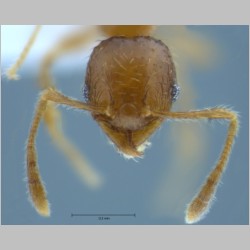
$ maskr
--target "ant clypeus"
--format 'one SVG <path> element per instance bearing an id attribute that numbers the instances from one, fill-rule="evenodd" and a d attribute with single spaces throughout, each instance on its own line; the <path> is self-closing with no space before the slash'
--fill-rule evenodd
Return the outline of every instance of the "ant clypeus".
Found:
<path id="1" fill-rule="evenodd" d="M 46 196 L 46 192 L 39 173 L 35 144 L 35 140 L 39 124 L 43 117 L 51 135 L 58 143 L 69 158 L 77 164 L 79 156 L 77 150 L 70 145 L 64 135 L 56 130 L 60 114 L 55 105 L 66 105 L 76 109 L 85 110 L 91 112 L 92 116 L 110 139 L 125 156 L 133 158 L 142 156 L 147 143 L 147 139 L 159 128 L 165 119 L 224 119 L 230 122 L 227 136 L 223 150 L 215 168 L 212 170 L 201 189 L 188 206 L 186 213 L 186 223 L 196 223 L 207 213 L 212 201 L 222 174 L 225 169 L 238 128 L 238 121 L 237 114 L 231 110 L 221 107 L 183 112 L 171 112 L 172 103 L 176 100 L 179 90 L 174 62 L 167 46 L 162 42 L 151 37 L 154 26 L 142 25 L 121 25 L 113 26 L 97 26 L 108 38 L 100 42 L 94 49 L 88 62 L 84 93 L 87 102 L 82 102 L 65 96 L 56 90 L 50 75 L 50 68 L 53 62 L 62 54 L 80 47 L 96 36 L 94 29 L 77 33 L 64 39 L 53 49 L 47 53 L 42 62 L 39 78 L 39 82 L 43 90 L 40 95 L 31 127 L 27 143 L 27 172 L 29 192 L 33 203 L 38 213 L 44 216 L 50 216 L 49 204 Z M 10 79 L 17 79 L 16 72 L 22 63 L 35 40 L 40 28 L 37 26 L 17 62 L 8 70 L 7 74 Z"/>

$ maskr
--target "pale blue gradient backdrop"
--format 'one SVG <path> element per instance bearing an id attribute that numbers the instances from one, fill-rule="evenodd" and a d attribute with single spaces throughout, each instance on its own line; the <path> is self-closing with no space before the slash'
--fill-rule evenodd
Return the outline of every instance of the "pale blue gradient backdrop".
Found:
<path id="1" fill-rule="evenodd" d="M 166 145 L 166 140 L 170 125 L 166 122 L 163 126 L 151 139 L 152 146 L 145 151 L 145 156 L 137 162 L 123 158 L 110 146 L 106 137 L 98 126 L 88 114 L 62 108 L 65 132 L 87 157 L 96 169 L 102 173 L 105 181 L 102 187 L 95 191 L 89 190 L 76 176 L 62 154 L 56 149 L 42 123 L 38 132 L 37 143 L 40 170 L 47 189 L 53 215 L 49 218 L 43 218 L 39 216 L 31 205 L 27 198 L 24 161 L 25 145 L 39 91 L 36 84 L 36 79 L 40 58 L 36 51 L 41 53 L 43 46 L 31 51 L 30 56 L 20 72 L 21 80 L 17 82 L 9 81 L 2 75 L 1 84 L 2 110 L 2 161 L 1 165 L 2 175 L 1 185 L 2 224 L 167 224 L 184 224 L 184 213 L 182 218 L 174 218 L 170 216 L 160 217 L 151 213 L 148 207 L 148 203 L 162 173 L 167 166 L 168 152 Z M 248 26 L 193 26 L 189 28 L 210 36 L 222 45 L 227 59 L 212 71 L 200 73 L 192 72 L 192 82 L 198 94 L 197 105 L 199 109 L 221 105 L 228 105 L 240 113 L 240 129 L 228 164 L 228 168 L 224 175 L 213 206 L 207 217 L 198 224 L 249 224 L 249 168 L 248 164 L 249 150 L 248 140 L 249 118 L 248 102 L 249 98 L 249 80 L 248 76 L 249 62 L 249 56 Z M 74 57 L 68 57 L 69 63 L 60 67 L 60 62 L 55 65 L 55 76 L 58 88 L 68 95 L 83 100 L 81 93 L 82 85 L 84 81 L 87 53 Z M 19 41 L 26 41 L 29 34 L 20 32 L 11 36 L 7 32 L 8 27 L 4 26 L 2 30 L 1 42 L 2 72 L 17 56 L 19 52 L 15 48 Z M 222 124 L 214 122 L 211 143 L 208 154 L 209 161 L 203 164 L 210 169 L 218 157 L 226 134 L 226 123 Z M 107 221 L 100 221 L 95 217 L 71 217 L 71 213 L 136 213 L 136 217 L 113 217 Z M 46 41 L 46 29 L 39 36 Z M 47 38 L 53 37 L 54 33 L 50 32 Z M 204 181 L 206 173 L 199 178 Z M 205 124 L 208 129 L 210 124 Z M 66 71 L 65 65 L 69 66 Z"/>

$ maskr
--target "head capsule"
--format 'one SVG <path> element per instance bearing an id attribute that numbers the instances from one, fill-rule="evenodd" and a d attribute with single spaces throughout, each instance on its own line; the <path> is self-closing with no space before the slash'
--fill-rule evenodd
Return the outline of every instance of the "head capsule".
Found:
<path id="1" fill-rule="evenodd" d="M 140 36 L 136 37 L 112 37 L 101 42 L 93 51 L 88 64 L 86 78 L 86 88 L 85 93 L 90 104 L 94 106 L 99 106 L 106 107 L 106 112 L 102 114 L 98 113 L 92 112 L 92 116 L 98 123 L 114 144 L 125 154 L 133 156 L 139 156 L 143 153 L 138 150 L 143 143 L 147 141 L 148 137 L 161 125 L 163 118 L 153 116 L 150 111 L 169 111 L 172 105 L 172 102 L 176 100 L 179 90 L 176 84 L 176 76 L 175 67 L 168 47 L 160 41 L 148 36 Z"/>

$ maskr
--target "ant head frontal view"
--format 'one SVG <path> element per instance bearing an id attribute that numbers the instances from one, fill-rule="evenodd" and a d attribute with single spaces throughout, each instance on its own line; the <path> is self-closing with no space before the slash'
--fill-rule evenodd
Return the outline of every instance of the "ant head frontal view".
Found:
<path id="1" fill-rule="evenodd" d="M 142 153 L 143 145 L 148 138 L 160 125 L 163 121 L 163 118 L 153 114 L 153 111 L 169 111 L 177 90 L 175 68 L 170 53 L 166 45 L 148 36 L 139 36 L 130 38 L 118 36 L 110 38 L 101 42 L 94 50 L 90 58 L 87 69 L 86 84 L 86 96 L 89 104 L 96 107 L 104 107 L 104 112 L 99 113 L 93 112 L 93 117 L 121 152 L 129 157 L 139 157 Z"/>
<path id="2" fill-rule="evenodd" d="M 148 143 L 149 137 L 160 127 L 164 120 L 173 119 L 189 120 L 204 119 L 221 119 L 230 121 L 227 137 L 219 159 L 199 191 L 188 206 L 185 219 L 187 223 L 194 223 L 202 219 L 208 211 L 216 191 L 219 182 L 226 166 L 238 128 L 238 120 L 236 112 L 226 108 L 218 107 L 207 109 L 182 112 L 171 112 L 172 103 L 177 99 L 180 89 L 178 84 L 175 66 L 169 48 L 163 42 L 152 37 L 154 27 L 147 25 L 111 25 L 109 26 L 100 26 L 76 33 L 66 37 L 61 41 L 44 56 L 39 73 L 39 84 L 42 91 L 37 104 L 28 139 L 26 159 L 27 163 L 27 173 L 29 193 L 33 204 L 38 213 L 43 216 L 50 216 L 50 210 L 45 189 L 39 172 L 35 140 L 40 121 L 43 119 L 48 128 L 50 134 L 58 146 L 71 161 L 73 165 L 78 166 L 82 159 L 79 152 L 65 137 L 62 131 L 56 129 L 60 119 L 60 114 L 55 105 L 65 105 L 77 109 L 89 111 L 94 119 L 121 153 L 128 158 L 141 157 Z M 87 65 L 84 93 L 85 103 L 68 97 L 57 91 L 50 74 L 51 65 L 61 55 L 81 47 L 97 36 L 96 30 L 101 31 L 107 38 L 103 40 L 94 48 Z M 16 72 L 23 62 L 34 42 L 41 27 L 37 26 L 16 63 L 8 70 L 7 74 L 10 79 L 17 79 Z"/>

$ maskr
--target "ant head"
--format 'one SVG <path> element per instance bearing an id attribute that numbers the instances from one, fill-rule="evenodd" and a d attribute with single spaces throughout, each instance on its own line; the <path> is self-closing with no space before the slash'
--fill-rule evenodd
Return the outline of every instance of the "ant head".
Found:
<path id="1" fill-rule="evenodd" d="M 86 78 L 86 83 L 85 96 L 91 106 L 104 107 L 104 112 L 91 112 L 94 118 L 115 145 L 125 154 L 133 157 L 137 157 L 142 155 L 139 148 L 160 125 L 164 121 L 162 117 L 152 115 L 153 111 L 170 111 L 172 102 L 176 100 L 179 90 L 176 84 L 176 76 L 174 64 L 168 48 L 164 43 L 151 37 L 139 36 L 137 37 L 112 37 L 101 42 L 93 51 L 88 64 Z"/>

